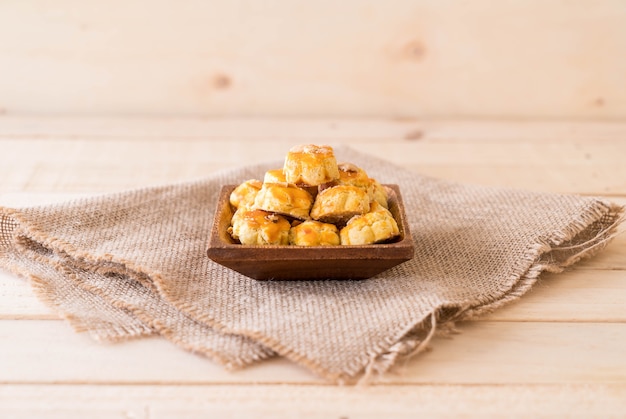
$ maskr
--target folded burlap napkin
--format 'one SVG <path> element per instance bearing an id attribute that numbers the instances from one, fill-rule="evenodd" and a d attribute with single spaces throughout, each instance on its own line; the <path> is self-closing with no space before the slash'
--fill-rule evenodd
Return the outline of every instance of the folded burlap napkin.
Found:
<path id="1" fill-rule="evenodd" d="M 206 257 L 207 242 L 220 186 L 262 177 L 265 170 L 282 167 L 282 161 L 225 171 L 201 181 L 142 189 L 47 206 L 16 209 L 0 208 L 0 265 L 29 279 L 39 297 L 68 319 L 76 329 L 88 331 L 95 339 L 113 341 L 158 333 L 183 348 L 204 355 L 227 367 L 240 367 L 279 354 L 332 381 L 348 381 L 390 368 L 395 362 L 422 349 L 435 330 L 444 329 L 453 322 L 493 310 L 529 290 L 543 270 L 559 271 L 603 247 L 616 231 L 624 209 L 595 198 L 549 194 L 460 184 L 429 178 L 347 148 L 337 148 L 338 161 L 348 161 L 366 169 L 369 175 L 384 183 L 399 184 L 415 244 L 415 258 L 366 281 L 255 281 L 214 263 Z"/>

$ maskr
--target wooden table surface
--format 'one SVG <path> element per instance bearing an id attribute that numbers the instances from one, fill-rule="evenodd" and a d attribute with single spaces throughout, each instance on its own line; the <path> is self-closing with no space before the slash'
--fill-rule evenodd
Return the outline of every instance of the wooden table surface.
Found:
<path id="1" fill-rule="evenodd" d="M 427 351 L 373 385 L 365 387 L 335 387 L 283 359 L 275 359 L 238 372 L 228 372 L 204 358 L 185 352 L 158 337 L 118 344 L 100 344 L 77 332 L 34 297 L 25 280 L 0 272 L 0 417 L 89 417 L 152 418 L 175 417 L 273 417 L 338 418 L 502 416 L 517 417 L 625 417 L 626 409 L 626 235 L 618 236 L 602 253 L 561 274 L 544 274 L 536 287 L 518 301 L 480 319 L 458 325 L 461 333 L 450 338 L 436 337 Z M 227 167 L 281 158 L 291 145 L 305 143 L 347 144 L 421 173 L 459 181 L 526 188 L 538 191 L 600 195 L 626 205 L 626 123 L 602 122 L 337 119 L 235 119 L 18 117 L 0 116 L 0 205 L 9 206 L 57 201 L 71 197 L 198 178 Z"/>

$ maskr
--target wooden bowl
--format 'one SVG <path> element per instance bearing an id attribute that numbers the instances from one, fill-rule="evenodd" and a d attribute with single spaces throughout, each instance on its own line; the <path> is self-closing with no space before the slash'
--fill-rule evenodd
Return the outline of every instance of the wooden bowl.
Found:
<path id="1" fill-rule="evenodd" d="M 207 252 L 209 258 L 222 265 L 249 277 L 259 280 L 355 279 L 366 279 L 413 258 L 414 247 L 407 221 L 398 185 L 386 185 L 389 197 L 389 209 L 397 222 L 400 232 L 400 237 L 391 243 L 364 245 L 318 246 L 309 247 L 278 245 L 243 245 L 234 241 L 227 231 L 233 212 L 229 199 L 230 194 L 237 185 L 227 185 L 222 188 L 215 214 Z"/>

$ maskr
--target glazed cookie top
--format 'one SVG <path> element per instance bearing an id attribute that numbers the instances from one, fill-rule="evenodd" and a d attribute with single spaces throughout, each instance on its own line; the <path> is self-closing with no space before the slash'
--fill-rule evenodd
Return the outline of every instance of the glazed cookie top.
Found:
<path id="1" fill-rule="evenodd" d="M 292 184 L 282 183 L 265 183 L 257 194 L 255 199 L 254 208 L 290 216 L 299 219 L 304 220 L 309 218 L 309 212 L 313 203 L 313 199 L 310 193 Z"/>
<path id="2" fill-rule="evenodd" d="M 233 191 L 230 196 L 230 201 L 231 205 L 235 208 L 245 207 L 246 208 L 251 208 L 253 205 L 257 194 L 262 187 L 262 182 L 256 179 L 251 179 L 242 183 L 236 187 Z"/>
<path id="3" fill-rule="evenodd" d="M 336 226 L 332 224 L 324 223 L 317 221 L 309 220 L 292 227 L 289 233 L 289 241 L 291 245 L 306 246 L 317 246 L 340 245 L 340 241 L 339 232 Z"/>
<path id="4" fill-rule="evenodd" d="M 280 215 L 261 210 L 249 210 L 243 209 L 238 211 L 233 218 L 233 224 L 229 231 L 232 237 L 244 244 L 254 245 L 271 244 L 277 244 L 284 245 L 288 244 L 288 236 L 291 225 L 285 218 Z"/>
<path id="5" fill-rule="evenodd" d="M 300 186 L 316 186 L 331 182 L 339 179 L 339 171 L 332 147 L 323 145 L 319 146 L 310 144 L 292 147 L 285 158 L 284 168 L 284 172 L 287 182 L 296 184 Z"/>
<path id="6" fill-rule="evenodd" d="M 370 201 L 366 192 L 362 189 L 358 187 L 350 185 L 338 185 L 324 190 L 318 194 L 311 210 L 311 217 L 319 221 L 342 224 L 348 221 L 352 216 L 367 213 L 370 209 Z"/>

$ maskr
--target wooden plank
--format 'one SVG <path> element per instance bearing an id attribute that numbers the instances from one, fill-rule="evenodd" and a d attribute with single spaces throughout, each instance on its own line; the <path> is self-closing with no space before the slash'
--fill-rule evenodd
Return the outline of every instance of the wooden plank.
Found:
<path id="1" fill-rule="evenodd" d="M 616 271 L 572 270 L 571 272 L 556 274 L 543 274 L 537 284 L 526 294 L 520 299 L 508 305 L 481 319 L 487 321 L 548 321 L 581 322 L 626 322 L 626 271 L 622 270 Z"/>
<path id="2" fill-rule="evenodd" d="M 43 303 L 39 301 L 25 280 L 16 277 L 4 271 L 0 271 L 0 319 L 59 319 L 59 316 Z"/>
<path id="3" fill-rule="evenodd" d="M 329 142 L 334 146 L 349 146 L 364 152 L 376 155 L 401 165 L 429 166 L 454 165 L 461 169 L 468 165 L 499 168 L 513 166 L 541 169 L 596 166 L 600 162 L 612 170 L 623 161 L 620 154 L 626 147 L 626 141 L 598 143 L 587 137 L 585 143 L 561 140 L 541 143 L 523 142 L 506 142 L 499 144 L 467 139 L 463 142 L 450 143 L 440 140 L 425 142 L 413 142 L 400 139 L 380 139 L 363 142 L 358 138 L 345 138 L 330 142 L 328 138 L 318 138 L 319 142 Z M 150 151 L 142 161 L 146 163 L 161 164 L 185 159 L 197 163 L 213 163 L 226 160 L 232 164 L 252 163 L 261 159 L 282 160 L 289 149 L 298 143 L 291 138 L 238 140 L 215 138 L 205 141 L 196 141 L 185 139 L 136 139 L 131 141 L 123 139 L 107 142 L 102 141 L 86 142 L 85 138 L 71 139 L 0 139 L 0 143 L 5 151 L 0 161 L 8 163 L 18 156 L 31 156 L 24 164 L 44 156 L 58 164 L 71 161 L 77 162 L 81 156 L 88 156 L 94 162 L 123 163 L 138 159 L 134 153 Z M 119 155 L 117 161 L 110 162 L 111 157 L 122 150 L 125 155 Z"/>
<path id="4" fill-rule="evenodd" d="M 409 362 L 403 374 L 389 380 L 413 383 L 464 383 L 468 384 L 515 383 L 623 383 L 626 379 L 626 362 L 623 357 L 626 346 L 626 323 L 547 323 L 525 322 L 468 322 L 461 325 L 459 334 L 448 340 L 440 339 L 432 343 L 432 351 L 419 355 L 414 362 Z"/>
<path id="5" fill-rule="evenodd" d="M 272 359 L 240 371 L 231 372 L 201 356 L 189 353 L 158 337 L 145 338 L 116 344 L 97 343 L 85 334 L 75 333 L 66 322 L 46 320 L 0 320 L 0 333 L 3 343 L 0 347 L 0 384 L 13 383 L 172 383 L 249 383 L 262 382 L 285 383 L 320 383 L 324 382 L 304 369 L 282 359 Z"/>
<path id="6" fill-rule="evenodd" d="M 389 4 L 369 0 L 297 2 L 282 0 L 232 2 L 225 0 L 209 2 L 189 1 L 174 9 L 168 3 L 112 1 L 105 4 L 59 0 L 52 9 L 40 9 L 37 1 L 1 2 L 0 17 L 1 108 L 6 112 L 70 113 L 256 115 L 466 115 L 475 116 L 619 118 L 626 117 L 626 90 L 622 87 L 626 66 L 624 51 L 626 7 L 620 0 L 577 1 L 557 0 L 548 2 L 534 0 L 453 2 L 397 0 Z"/>
<path id="7" fill-rule="evenodd" d="M 47 192 L 53 190 L 80 193 L 97 193 L 110 192 L 182 181 L 190 181 L 208 176 L 219 170 L 224 170 L 241 166 L 242 162 L 226 158 L 224 160 L 209 163 L 195 162 L 191 160 L 171 161 L 162 165 L 144 161 L 110 162 L 81 162 L 61 163 L 54 161 L 37 163 L 27 167 L 16 162 L 1 165 L 7 171 L 0 175 L 0 187 L 2 192 L 26 191 L 31 192 Z M 520 188 L 541 192 L 590 195 L 621 196 L 626 195 L 626 166 L 567 166 L 548 169 L 544 167 L 521 165 L 512 166 L 490 164 L 486 166 L 476 165 L 467 165 L 463 168 L 455 164 L 446 165 L 442 164 L 410 164 L 403 167 L 421 174 L 447 180 L 488 186 Z M 274 161 L 274 158 L 268 158 L 263 161 Z"/>
<path id="8" fill-rule="evenodd" d="M 273 418 L 282 417 L 307 419 L 322 418 L 377 418 L 386 417 L 412 418 L 422 415 L 429 417 L 566 417 L 615 417 L 626 409 L 626 388 L 623 384 L 611 385 L 544 385 L 468 386 L 450 385 L 390 386 L 350 387 L 262 385 L 217 385 L 207 386 L 91 385 L 32 385 L 6 385 L 0 387 L 0 413 L 11 418 L 51 417 L 66 418 L 161 418 L 182 417 L 190 419 L 212 417 L 227 418 Z"/>
<path id="9" fill-rule="evenodd" d="M 215 171 L 261 161 L 279 161 L 295 141 L 288 139 L 261 141 L 244 141 L 216 140 L 209 141 L 173 140 L 141 140 L 118 142 L 93 142 L 77 140 L 6 140 L 0 140 L 0 148 L 5 151 L 0 157 L 0 164 L 4 169 L 0 176 L 0 192 L 24 191 L 59 192 L 102 192 L 193 179 L 209 175 Z M 496 186 L 506 186 L 553 192 L 614 195 L 626 195 L 626 170 L 620 157 L 626 153 L 626 142 L 587 143 L 563 142 L 551 144 L 531 143 L 510 143 L 498 145 L 477 142 L 460 144 L 380 141 L 360 143 L 358 139 L 344 139 L 333 145 L 346 144 L 367 153 L 378 156 L 420 173 L 445 179 Z"/>
<path id="10" fill-rule="evenodd" d="M 626 323 L 468 322 L 458 326 L 461 333 L 450 338 L 438 337 L 431 343 L 433 350 L 418 356 L 390 374 L 380 379 L 381 383 L 457 384 L 618 383 L 625 384 L 626 364 L 622 355 L 626 349 Z M 0 383 L 133 384 L 282 383 L 322 383 L 308 372 L 284 359 L 277 358 L 243 370 L 232 373 L 201 357 L 187 353 L 158 338 L 149 338 L 113 345 L 104 345 L 93 342 L 85 335 L 74 333 L 64 322 L 36 320 L 1 320 L 0 327 L 3 343 L 0 347 Z"/>
<path id="11" fill-rule="evenodd" d="M 488 316 L 477 319 L 491 321 L 549 321 L 582 322 L 626 322 L 626 270 L 605 270 L 575 269 L 570 272 L 559 274 L 544 274 L 533 288 L 519 300 L 501 308 Z M 0 272 L 0 319 L 58 319 L 51 309 L 38 301 L 25 281 L 12 277 L 9 273 Z"/>
<path id="12" fill-rule="evenodd" d="M 576 269 L 587 269 L 596 270 L 594 269 L 626 270 L 626 241 L 625 226 L 622 226 L 619 233 L 608 246 L 592 258 L 581 261 L 576 267 Z M 626 199 L 622 198 L 623 199 L 613 199 L 620 204 L 624 206 Z"/>
<path id="13" fill-rule="evenodd" d="M 131 117 L 91 116 L 76 117 L 41 115 L 35 116 L 0 114 L 0 139 L 83 139 L 113 141 L 139 139 L 215 140 L 234 139 L 238 141 L 262 140 L 317 141 L 321 139 L 328 141 L 357 139 L 361 142 L 383 140 L 395 142 L 401 140 L 425 142 L 450 143 L 480 142 L 497 143 L 508 142 L 554 144 L 573 142 L 579 144 L 590 144 L 621 142 L 626 138 L 626 123 L 617 121 L 463 119 L 384 118 L 245 118 L 239 117 L 217 118 L 183 117 L 157 117 L 135 116 Z"/>

